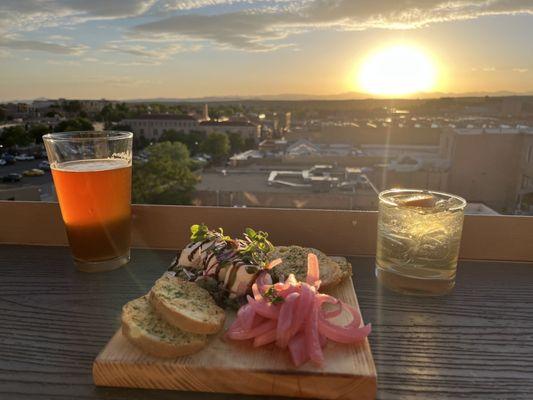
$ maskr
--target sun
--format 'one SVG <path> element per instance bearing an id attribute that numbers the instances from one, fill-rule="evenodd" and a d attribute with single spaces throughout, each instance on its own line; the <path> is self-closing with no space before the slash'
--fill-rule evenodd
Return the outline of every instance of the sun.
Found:
<path id="1" fill-rule="evenodd" d="M 366 93 L 377 95 L 386 95 L 390 96 L 407 95 L 430 90 L 434 88 L 436 83 L 437 71 L 434 63 L 431 59 L 424 51 L 413 46 L 403 45 L 397 45 L 381 49 L 369 55 L 363 62 L 358 71 L 358 85 L 360 90 Z"/>

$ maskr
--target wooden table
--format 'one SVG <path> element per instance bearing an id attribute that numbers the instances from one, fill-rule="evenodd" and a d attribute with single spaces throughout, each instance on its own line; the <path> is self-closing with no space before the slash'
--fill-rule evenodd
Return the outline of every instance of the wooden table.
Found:
<path id="1" fill-rule="evenodd" d="M 352 258 L 356 290 L 365 320 L 371 322 L 374 329 L 370 339 L 378 374 L 378 399 L 532 399 L 533 392 L 533 265 L 518 263 L 460 262 L 456 288 L 451 295 L 439 298 L 419 298 L 397 295 L 379 287 L 373 275 L 373 258 Z M 167 251 L 134 250 L 129 267 L 108 273 L 86 274 L 74 271 L 68 248 L 0 245 L 0 399 L 161 399 L 248 399 L 244 396 L 97 388 L 92 384 L 91 365 L 94 358 L 118 327 L 120 309 L 125 302 L 146 292 L 169 263 L 175 253 Z"/>

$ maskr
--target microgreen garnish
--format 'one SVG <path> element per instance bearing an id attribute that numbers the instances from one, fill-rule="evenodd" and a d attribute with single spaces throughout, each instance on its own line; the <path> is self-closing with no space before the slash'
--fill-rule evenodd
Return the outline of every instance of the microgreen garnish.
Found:
<path id="1" fill-rule="evenodd" d="M 261 231 L 256 231 L 251 228 L 246 228 L 244 236 L 245 238 L 244 243 L 244 247 L 239 250 L 239 254 L 243 260 L 259 266 L 263 269 L 268 263 L 268 254 L 275 248 L 268 239 L 268 233 Z"/>
<path id="2" fill-rule="evenodd" d="M 276 289 L 275 291 L 274 287 L 270 287 L 267 291 L 264 292 L 263 297 L 264 297 L 269 300 L 272 304 L 276 304 L 280 303 L 284 301 L 284 298 L 278 295 Z"/>
<path id="3" fill-rule="evenodd" d="M 216 239 L 228 242 L 232 240 L 229 236 L 225 235 L 223 229 L 219 227 L 219 231 L 213 231 L 209 230 L 208 226 L 202 223 L 203 224 L 195 224 L 190 227 L 191 232 L 191 236 L 190 238 L 192 242 L 200 242 L 206 240 L 212 240 Z"/>
<path id="4" fill-rule="evenodd" d="M 191 233 L 191 238 L 190 236 L 191 241 L 196 242 L 202 241 L 206 240 L 209 233 L 209 228 L 204 224 L 195 224 L 190 227 Z"/>

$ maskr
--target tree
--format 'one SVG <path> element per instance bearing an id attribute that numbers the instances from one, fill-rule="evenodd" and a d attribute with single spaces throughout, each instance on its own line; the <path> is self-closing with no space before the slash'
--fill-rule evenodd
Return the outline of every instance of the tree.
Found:
<path id="1" fill-rule="evenodd" d="M 4 128 L 0 137 L 0 143 L 6 147 L 21 146 L 26 146 L 32 143 L 32 138 L 28 133 L 23 126 L 19 125 L 15 126 Z"/>
<path id="2" fill-rule="evenodd" d="M 206 132 L 204 131 L 190 131 L 188 135 L 188 140 L 187 145 L 192 155 L 195 155 L 199 153 L 201 148 L 202 143 L 206 140 L 207 136 Z"/>
<path id="3" fill-rule="evenodd" d="M 218 163 L 222 161 L 228 156 L 230 149 L 230 145 L 229 140 L 227 135 L 223 133 L 216 133 L 216 132 L 208 135 L 206 139 L 202 143 L 200 147 L 202 152 L 206 153 L 212 157 L 213 162 Z"/>
<path id="4" fill-rule="evenodd" d="M 130 112 L 128 106 L 124 103 L 119 103 L 114 105 L 112 104 L 108 104 L 103 107 L 99 115 L 97 115 L 98 120 L 106 122 L 118 122 L 130 116 Z"/>
<path id="5" fill-rule="evenodd" d="M 148 161 L 134 164 L 133 172 L 132 185 L 133 203 L 139 203 L 162 204 L 190 204 L 192 192 L 198 179 L 190 170 L 191 160 L 186 146 L 181 143 L 162 142 L 149 146 L 146 150 L 148 157 Z"/>
<path id="6" fill-rule="evenodd" d="M 68 112 L 73 113 L 77 113 L 81 111 L 82 110 L 81 103 L 77 100 L 72 100 L 65 102 L 63 105 L 63 109 Z"/>
<path id="7" fill-rule="evenodd" d="M 165 130 L 162 134 L 159 140 L 161 142 L 167 141 L 174 142 L 180 142 L 186 145 L 191 155 L 196 155 L 200 151 L 200 147 L 206 136 L 205 132 L 195 131 L 191 131 L 188 133 L 181 131 L 169 130 Z"/>
<path id="8" fill-rule="evenodd" d="M 133 149 L 137 151 L 137 150 L 141 150 L 150 145 L 150 140 L 146 138 L 143 134 L 138 135 L 136 134 L 133 139 Z"/>
<path id="9" fill-rule="evenodd" d="M 35 143 L 42 143 L 42 136 L 47 133 L 51 132 L 51 129 L 47 126 L 43 124 L 36 124 L 31 127 L 28 131 L 29 136 L 32 138 Z"/>
<path id="10" fill-rule="evenodd" d="M 257 145 L 255 138 L 251 137 L 249 137 L 245 139 L 244 144 L 244 149 L 251 149 L 256 148 L 256 143 Z"/>
<path id="11" fill-rule="evenodd" d="M 87 119 L 78 117 L 78 118 L 67 120 L 62 121 L 54 128 L 55 132 L 79 131 L 90 131 L 94 130 L 92 123 Z"/>
<path id="12" fill-rule="evenodd" d="M 187 145 L 188 140 L 186 137 L 187 133 L 186 135 L 183 131 L 169 130 L 165 130 L 161 135 L 159 139 L 160 142 L 166 142 L 164 141 L 175 142 L 180 142 Z"/>
<path id="13" fill-rule="evenodd" d="M 245 145 L 244 141 L 242 137 L 239 133 L 235 132 L 228 132 L 228 137 L 230 145 L 230 149 L 233 154 L 242 152 L 244 149 L 244 145 Z"/>

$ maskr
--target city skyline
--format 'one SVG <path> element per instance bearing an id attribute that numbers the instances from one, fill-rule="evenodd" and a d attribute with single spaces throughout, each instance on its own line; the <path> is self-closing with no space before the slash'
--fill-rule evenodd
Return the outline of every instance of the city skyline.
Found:
<path id="1" fill-rule="evenodd" d="M 425 56 L 434 69 L 435 79 L 430 86 L 412 85 L 414 93 L 394 91 L 380 95 L 423 96 L 423 92 L 453 94 L 494 92 L 533 93 L 533 43 L 529 40 L 533 30 L 533 4 L 523 1 L 484 1 L 474 4 L 468 1 L 394 1 L 366 2 L 302 0 L 296 1 L 185 0 L 79 1 L 58 0 L 17 2 L 8 0 L 0 3 L 0 62 L 2 66 L 0 100 L 28 99 L 44 97 L 132 99 L 137 98 L 188 98 L 240 96 L 244 97 L 269 96 L 290 93 L 320 97 L 345 93 L 370 97 L 376 94 L 360 81 L 361 71 L 372 53 L 397 46 L 410 46 Z"/>

